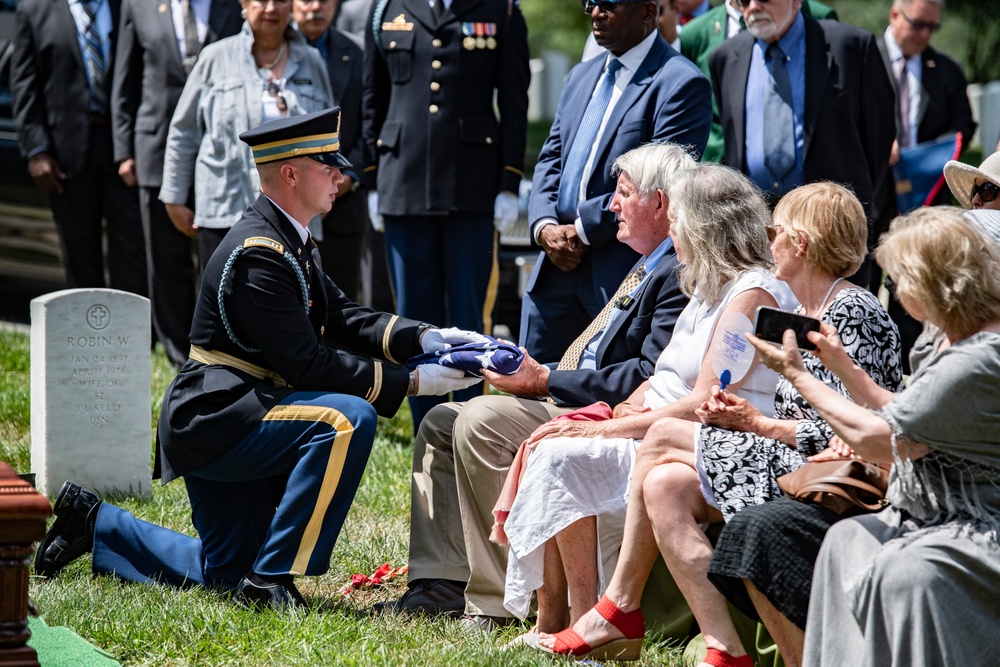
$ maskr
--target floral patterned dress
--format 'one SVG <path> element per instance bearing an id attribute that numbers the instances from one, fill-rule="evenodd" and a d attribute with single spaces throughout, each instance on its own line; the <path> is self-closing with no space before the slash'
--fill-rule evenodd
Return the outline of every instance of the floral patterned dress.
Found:
<path id="1" fill-rule="evenodd" d="M 697 458 L 707 500 L 718 507 L 727 521 L 737 512 L 747 506 L 758 505 L 782 495 L 776 478 L 800 467 L 808 457 L 826 448 L 834 433 L 830 427 L 784 377 L 780 376 L 775 397 L 775 419 L 797 420 L 795 448 L 777 440 L 746 432 L 732 431 L 716 427 L 703 426 L 699 429 Z M 837 293 L 821 319 L 837 329 L 846 353 L 879 385 L 891 391 L 899 390 L 901 382 L 900 340 L 897 328 L 874 295 L 859 287 L 849 287 Z M 810 373 L 843 395 L 849 397 L 839 378 L 810 353 L 802 351 L 804 365 Z"/>

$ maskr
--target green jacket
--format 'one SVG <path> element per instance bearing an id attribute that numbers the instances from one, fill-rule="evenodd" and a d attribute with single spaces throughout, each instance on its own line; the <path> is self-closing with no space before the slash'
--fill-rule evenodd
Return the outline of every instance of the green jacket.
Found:
<path id="1" fill-rule="evenodd" d="M 709 53 L 724 42 L 728 18 L 725 5 L 721 4 L 713 8 L 684 26 L 680 37 L 682 54 L 694 63 L 705 75 L 710 77 L 708 66 Z M 724 155 L 724 139 L 716 102 L 713 97 L 713 121 L 708 141 L 701 160 L 708 162 L 721 162 Z M 804 15 L 817 19 L 826 19 L 839 20 L 836 10 L 813 0 L 803 0 L 801 10 Z"/>

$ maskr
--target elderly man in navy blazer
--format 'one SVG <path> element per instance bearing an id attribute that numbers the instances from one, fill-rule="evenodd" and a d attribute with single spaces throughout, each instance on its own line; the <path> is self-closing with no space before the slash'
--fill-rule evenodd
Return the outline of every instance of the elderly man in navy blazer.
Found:
<path id="1" fill-rule="evenodd" d="M 687 302 L 676 281 L 677 259 L 670 240 L 665 189 L 672 174 L 695 165 L 692 156 L 674 144 L 648 144 L 624 154 L 616 164 L 623 174 L 610 208 L 619 221 L 617 237 L 640 257 L 612 300 L 558 363 L 544 366 L 527 355 L 519 371 L 506 377 L 488 373 L 491 384 L 515 396 L 480 396 L 466 403 L 449 403 L 435 407 L 426 417 L 415 439 L 411 507 L 409 592 L 392 605 L 398 610 L 469 615 L 468 623 L 486 629 L 508 622 L 509 615 L 502 605 L 507 560 L 505 549 L 489 541 L 493 508 L 517 448 L 536 427 L 579 406 L 601 401 L 614 405 L 623 401 L 653 373 L 658 356 L 670 341 L 676 319 Z"/>
<path id="2" fill-rule="evenodd" d="M 565 350 L 602 308 L 638 257 L 632 249 L 616 240 L 615 215 L 607 209 L 616 184 L 609 171 L 614 159 L 633 148 L 649 141 L 667 141 L 690 147 L 699 156 L 708 138 L 712 114 L 710 84 L 698 69 L 664 41 L 657 31 L 657 2 L 650 0 L 583 2 L 584 10 L 590 15 L 596 41 L 610 53 L 575 66 L 567 78 L 548 139 L 542 148 L 534 174 L 529 213 L 532 234 L 542 250 L 528 284 L 522 305 L 521 344 L 540 362 L 557 362 Z"/>

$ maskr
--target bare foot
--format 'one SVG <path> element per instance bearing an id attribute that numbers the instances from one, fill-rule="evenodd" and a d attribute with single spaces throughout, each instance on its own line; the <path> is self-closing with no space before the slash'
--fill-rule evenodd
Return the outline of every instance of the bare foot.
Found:
<path id="1" fill-rule="evenodd" d="M 612 640 L 624 637 L 623 633 L 606 621 L 595 609 L 591 609 L 582 616 L 572 627 L 583 639 L 589 646 L 594 647 L 602 645 Z M 542 632 L 539 637 L 538 644 L 552 651 L 555 647 L 555 635 Z"/>

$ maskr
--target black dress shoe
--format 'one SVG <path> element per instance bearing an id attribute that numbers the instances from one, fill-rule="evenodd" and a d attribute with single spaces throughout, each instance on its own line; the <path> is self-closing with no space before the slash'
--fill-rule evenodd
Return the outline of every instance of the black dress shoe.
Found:
<path id="1" fill-rule="evenodd" d="M 465 586 L 464 582 L 441 579 L 419 579 L 411 583 L 406 593 L 400 599 L 377 604 L 373 606 L 374 611 L 393 611 L 419 614 L 438 615 L 444 614 L 457 617 L 463 613 L 465 606 L 465 600 L 464 596 Z"/>
<path id="2" fill-rule="evenodd" d="M 244 577 L 238 585 L 234 593 L 234 600 L 251 608 L 262 609 L 268 608 L 278 611 L 294 608 L 308 609 L 308 605 L 303 597 L 289 577 L 287 581 L 281 582 L 264 580 L 253 574 Z"/>
<path id="3" fill-rule="evenodd" d="M 101 501 L 94 493 L 70 481 L 65 481 L 53 508 L 57 518 L 37 548 L 34 563 L 35 574 L 47 577 L 54 577 L 69 563 L 92 550 L 94 538 L 94 524 Z"/>

